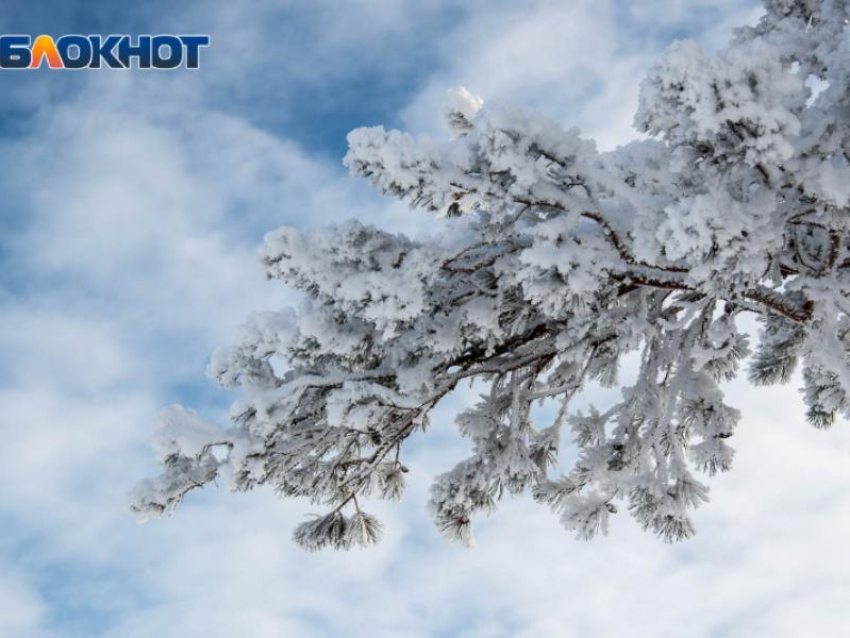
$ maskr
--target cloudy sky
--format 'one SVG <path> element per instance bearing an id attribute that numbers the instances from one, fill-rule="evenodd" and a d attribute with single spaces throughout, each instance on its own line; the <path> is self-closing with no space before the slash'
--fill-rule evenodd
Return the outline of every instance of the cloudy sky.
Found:
<path id="1" fill-rule="evenodd" d="M 386 524 L 386 540 L 374 550 L 305 554 L 290 542 L 291 529 L 311 507 L 263 492 L 234 495 L 212 490 L 191 494 L 178 516 L 139 526 L 126 511 L 127 494 L 137 480 L 155 472 L 150 444 L 157 409 L 178 401 L 221 420 L 232 397 L 203 376 L 207 358 L 251 312 L 285 306 L 292 294 L 263 278 L 255 254 L 263 234 L 282 225 L 312 227 L 352 217 L 411 233 L 427 231 L 436 221 L 374 194 L 341 167 L 347 130 L 376 123 L 439 135 L 439 109 L 447 88 L 462 84 L 488 99 L 517 103 L 574 126 L 609 149 L 629 139 L 639 80 L 655 56 L 677 38 L 694 38 L 710 50 L 723 45 L 731 27 L 758 19 L 754 0 L 465 0 L 248 0 L 125 3 L 6 0 L 0 6 L 0 33 L 210 33 L 199 71 L 0 72 L 0 587 L 0 637 L 301 636 L 636 636 L 840 636 L 850 623 L 850 428 L 845 422 L 824 433 L 806 426 L 796 386 L 754 390 L 735 382 L 727 390 L 743 413 L 734 472 L 713 480 L 712 502 L 696 512 L 697 538 L 672 547 L 639 530 L 627 516 L 616 517 L 610 536 L 588 543 L 574 540 L 549 512 L 524 499 L 510 501 L 477 527 L 476 551 L 442 544 L 424 510 L 430 478 L 453 465 L 466 449 L 453 430 L 452 414 L 471 397 L 461 394 L 440 407 L 431 432 L 413 445 L 411 488 L 402 504 L 375 504 Z"/>

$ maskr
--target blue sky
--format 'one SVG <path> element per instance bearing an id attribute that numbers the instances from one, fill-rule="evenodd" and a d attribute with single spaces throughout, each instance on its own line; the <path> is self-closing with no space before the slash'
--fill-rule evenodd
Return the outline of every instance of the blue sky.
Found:
<path id="1" fill-rule="evenodd" d="M 525 500 L 510 501 L 477 528 L 479 547 L 471 552 L 441 543 L 424 510 L 430 478 L 450 467 L 466 449 L 453 430 L 451 415 L 473 395 L 464 391 L 437 410 L 433 430 L 414 447 L 410 489 L 403 504 L 375 504 L 387 524 L 387 538 L 378 548 L 344 554 L 304 554 L 289 541 L 291 529 L 310 508 L 305 503 L 280 500 L 266 491 L 234 495 L 212 490 L 191 495 L 177 516 L 140 527 L 126 512 L 127 493 L 136 481 L 155 472 L 150 444 L 157 409 L 174 401 L 190 405 L 209 418 L 224 420 L 231 397 L 203 376 L 207 358 L 251 312 L 281 307 L 293 294 L 263 279 L 254 254 L 264 233 L 283 225 L 314 227 L 353 217 L 414 234 L 434 228 L 435 220 L 377 195 L 347 175 L 340 162 L 348 129 L 380 123 L 439 136 L 440 105 L 448 88 L 462 84 L 489 100 L 509 101 L 545 113 L 567 126 L 577 125 L 605 149 L 629 140 L 639 81 L 655 57 L 675 38 L 693 37 L 710 50 L 722 45 L 732 26 L 757 19 L 757 3 L 743 0 L 654 0 L 634 4 L 615 0 L 418 2 L 412 0 L 98 3 L 15 1 L 0 5 L 1 33 L 210 33 L 212 40 L 197 72 L 0 72 L 0 428 L 0 637 L 85 636 L 623 636 L 830 636 L 850 621 L 850 554 L 843 550 L 850 528 L 850 433 L 840 426 L 825 434 L 806 427 L 795 387 L 752 390 L 742 383 L 729 386 L 733 401 L 744 413 L 735 472 L 712 481 L 714 501 L 697 512 L 698 538 L 685 544 L 667 547 L 621 516 L 609 537 L 589 544 L 575 541 L 549 513 Z"/>

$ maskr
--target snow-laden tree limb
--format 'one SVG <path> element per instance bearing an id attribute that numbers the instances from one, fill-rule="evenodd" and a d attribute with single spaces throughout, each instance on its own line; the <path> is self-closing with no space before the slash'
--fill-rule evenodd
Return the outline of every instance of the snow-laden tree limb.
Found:
<path id="1" fill-rule="evenodd" d="M 668 540 L 687 538 L 695 532 L 688 511 L 707 500 L 707 488 L 695 474 L 729 470 L 734 455 L 729 443 L 741 416 L 725 403 L 719 383 L 737 376 L 751 342 L 736 323 L 742 313 L 755 313 L 764 328 L 748 367 L 754 384 L 783 383 L 801 365 L 810 422 L 820 428 L 849 413 L 850 213 L 850 17 L 844 1 L 769 0 L 759 26 L 739 30 L 729 47 L 711 59 L 692 43 L 674 43 L 644 81 L 635 125 L 653 137 L 603 154 L 576 131 L 518 109 L 484 102 L 462 89 L 452 95 L 446 118 L 453 137 L 441 143 L 378 127 L 351 132 L 346 166 L 384 192 L 445 218 L 445 234 L 416 241 L 353 221 L 310 233 L 284 228 L 268 235 L 261 255 L 266 274 L 304 292 L 302 307 L 253 317 L 236 345 L 214 353 L 209 371 L 224 387 L 241 389 L 229 429 L 218 428 L 179 406 L 166 412 L 160 453 L 164 474 L 140 486 L 132 508 L 143 517 L 169 511 L 192 489 L 218 479 L 235 491 L 268 484 L 284 495 L 306 497 L 328 512 L 297 527 L 294 539 L 307 549 L 368 544 L 380 538 L 380 523 L 361 510 L 361 497 L 401 498 L 405 485 L 404 445 L 414 432 L 426 430 L 429 412 L 461 382 L 477 380 L 487 388 L 476 405 L 457 416 L 457 427 L 473 444 L 473 455 L 435 480 L 429 509 L 446 537 L 472 543 L 471 519 L 494 508 L 503 494 L 529 492 L 583 539 L 604 530 L 622 502 L 641 525 Z M 614 404 L 585 413 L 570 411 L 569 401 L 592 380 L 619 387 L 618 366 L 629 352 L 640 355 L 638 376 Z M 564 427 L 579 458 L 564 476 L 555 472 Z M 553 423 L 535 423 L 530 414 L 535 401 L 560 401 Z"/>

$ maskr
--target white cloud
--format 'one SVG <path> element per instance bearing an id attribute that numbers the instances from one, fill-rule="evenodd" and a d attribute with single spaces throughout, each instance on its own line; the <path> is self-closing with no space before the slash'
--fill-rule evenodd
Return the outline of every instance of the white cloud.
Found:
<path id="1" fill-rule="evenodd" d="M 35 592 L 25 584 L 25 579 L 21 574 L 5 573 L 0 576 L 0 635 L 24 638 L 34 638 L 46 635 L 42 626 L 42 622 L 44 615 L 44 605 Z"/>
<path id="2" fill-rule="evenodd" d="M 675 0 L 647 3 L 624 3 L 613 0 L 583 0 L 575 2 L 529 1 L 477 6 L 477 18 L 446 34 L 438 43 L 444 67 L 430 78 L 404 111 L 404 121 L 411 129 L 435 131 L 447 87 L 464 86 L 488 100 L 508 101 L 541 112 L 567 126 L 578 126 L 605 151 L 638 136 L 631 125 L 636 108 L 639 84 L 653 61 L 674 36 L 689 35 L 711 50 L 727 42 L 732 27 L 753 21 L 758 13 L 753 2 L 742 0 L 686 3 Z"/>

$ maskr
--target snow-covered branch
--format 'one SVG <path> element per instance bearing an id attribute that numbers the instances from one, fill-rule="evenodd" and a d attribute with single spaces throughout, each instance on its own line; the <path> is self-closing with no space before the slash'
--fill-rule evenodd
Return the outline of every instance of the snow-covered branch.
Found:
<path id="1" fill-rule="evenodd" d="M 376 542 L 381 525 L 360 507 L 365 497 L 400 498 L 405 487 L 404 445 L 413 434 L 427 429 L 429 412 L 461 382 L 474 379 L 486 389 L 478 403 L 457 416 L 459 431 L 473 442 L 473 455 L 435 480 L 429 509 L 445 537 L 472 544 L 472 519 L 494 508 L 504 493 L 529 492 L 583 539 L 604 531 L 622 502 L 640 524 L 668 540 L 687 538 L 695 531 L 688 512 L 709 498 L 697 474 L 729 470 L 734 454 L 728 442 L 742 417 L 724 401 L 721 382 L 735 377 L 756 340 L 748 376 L 754 384 L 786 383 L 801 366 L 810 422 L 821 428 L 850 413 L 850 214 L 850 55 L 845 4 L 828 0 L 769 0 L 759 26 L 738 30 L 729 48 L 710 58 L 693 43 L 675 43 L 644 81 L 635 125 L 652 137 L 603 154 L 574 130 L 506 105 L 487 104 L 463 89 L 453 94 L 445 115 L 452 135 L 442 142 L 376 127 L 352 131 L 345 165 L 383 192 L 444 218 L 445 233 L 418 241 L 353 221 L 313 232 L 280 229 L 268 235 L 260 256 L 267 275 L 305 293 L 300 309 L 258 315 L 246 326 L 237 344 L 214 354 L 209 372 L 225 386 L 241 390 L 230 428 L 220 429 L 181 407 L 167 412 L 160 451 L 164 475 L 141 486 L 133 507 L 143 517 L 174 508 L 189 490 L 216 479 L 235 491 L 268 484 L 284 495 L 305 497 L 328 512 L 299 526 L 294 539 L 308 550 Z M 621 390 L 620 400 L 584 414 L 569 404 L 592 380 Z M 559 402 L 553 422 L 535 423 L 531 408 L 535 401 Z M 579 453 L 572 467 L 562 469 L 557 461 L 564 430 Z M 737 326 L 741 313 L 754 313 L 764 328 L 757 340 Z M 640 357 L 636 379 L 620 379 L 620 363 L 632 352 Z M 808 87 L 814 78 L 825 88 L 814 96 Z"/>

